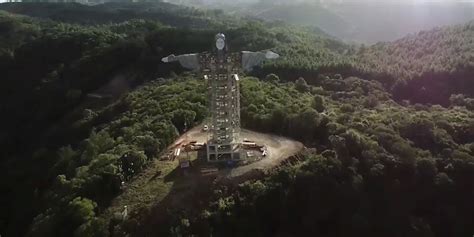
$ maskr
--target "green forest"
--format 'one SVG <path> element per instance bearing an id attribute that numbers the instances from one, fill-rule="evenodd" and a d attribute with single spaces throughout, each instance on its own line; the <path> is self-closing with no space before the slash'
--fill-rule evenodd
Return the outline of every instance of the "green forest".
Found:
<path id="1" fill-rule="evenodd" d="M 0 226 L 0 236 L 461 236 L 472 237 L 474 231 L 474 22 L 424 31 L 391 42 L 363 45 L 344 43 L 316 29 L 230 16 L 219 10 L 205 10 L 159 2 L 155 3 L 111 3 L 89 6 L 72 3 L 0 3 L 0 110 L 3 116 L 0 126 L 0 164 L 2 168 Z M 225 32 L 231 51 L 271 49 L 282 56 L 279 60 L 267 62 L 241 78 L 241 120 L 243 128 L 293 138 L 308 147 L 298 159 L 255 178 L 236 183 L 212 183 L 208 190 L 192 189 L 184 191 L 192 201 L 184 205 L 170 205 L 158 219 L 150 206 L 157 205 L 147 193 L 136 193 L 144 202 L 132 210 L 127 220 L 114 218 L 114 201 L 123 199 L 123 183 L 131 183 L 150 167 L 172 172 L 170 167 L 157 160 L 170 144 L 190 127 L 199 124 L 208 117 L 207 87 L 204 80 L 174 64 L 162 64 L 161 58 L 168 55 L 210 50 L 216 32 Z M 158 179 L 153 195 L 166 196 L 172 183 Z M 173 184 L 179 192 L 179 178 Z"/>

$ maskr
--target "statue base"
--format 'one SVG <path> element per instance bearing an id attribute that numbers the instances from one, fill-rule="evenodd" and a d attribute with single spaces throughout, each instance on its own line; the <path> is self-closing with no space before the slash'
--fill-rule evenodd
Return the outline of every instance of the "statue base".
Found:
<path id="1" fill-rule="evenodd" d="M 244 159 L 245 157 L 241 155 L 241 149 L 240 144 L 217 144 L 209 143 L 206 145 L 207 155 L 207 161 L 212 163 L 215 162 L 231 162 L 233 161 L 238 162 Z"/>

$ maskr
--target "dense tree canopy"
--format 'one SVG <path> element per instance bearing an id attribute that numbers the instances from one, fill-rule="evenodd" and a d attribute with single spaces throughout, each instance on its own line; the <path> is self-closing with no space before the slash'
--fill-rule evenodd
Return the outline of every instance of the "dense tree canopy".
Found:
<path id="1" fill-rule="evenodd" d="M 278 60 L 266 63 L 241 79 L 241 106 L 242 124 L 245 128 L 292 137 L 313 149 L 304 154 L 304 162 L 274 170 L 265 179 L 250 181 L 241 185 L 217 187 L 209 203 L 201 203 L 202 215 L 189 214 L 184 210 L 171 210 L 169 221 L 160 226 L 166 233 L 226 236 L 230 235 L 304 235 L 337 236 L 354 235 L 377 236 L 471 236 L 473 230 L 474 144 L 473 83 L 473 24 L 435 29 L 406 37 L 394 42 L 363 46 L 345 44 L 313 30 L 232 17 L 222 22 L 222 12 L 185 8 L 166 3 L 123 4 L 113 3 L 92 7 L 75 4 L 0 4 L 0 21 L 0 68 L 2 72 L 0 94 L 3 122 L 0 126 L 1 164 L 5 171 L 1 180 L 3 210 L 0 214 L 0 234 L 8 236 L 107 236 L 110 218 L 104 216 L 112 200 L 122 194 L 122 182 L 132 181 L 183 132 L 207 118 L 206 84 L 175 64 L 165 65 L 159 62 L 165 54 L 207 51 L 217 30 L 227 34 L 232 51 L 272 49 L 283 56 Z M 132 219 L 123 225 L 139 225 L 140 218 Z M 28 14 L 37 18 L 16 15 L 8 12 Z"/>
<path id="2" fill-rule="evenodd" d="M 389 98 L 381 85 L 356 78 L 345 79 L 345 85 L 337 91 L 310 86 L 309 91 L 298 92 L 294 83 L 276 85 L 248 78 L 242 81 L 243 108 L 242 112 L 244 125 L 260 131 L 271 131 L 297 138 L 318 149 L 317 153 L 305 153 L 303 162 L 297 165 L 284 167 L 273 172 L 266 179 L 249 181 L 237 186 L 221 186 L 201 215 L 193 216 L 191 210 L 183 209 L 180 216 L 190 221 L 189 225 L 174 224 L 186 233 L 198 235 L 265 236 L 340 236 L 353 235 L 376 236 L 468 236 L 474 231 L 469 223 L 473 223 L 472 208 L 473 169 L 474 155 L 472 148 L 474 132 L 471 127 L 474 120 L 474 114 L 463 107 L 444 108 L 440 106 L 400 106 Z M 313 98 L 323 102 L 324 109 L 321 113 L 311 107 Z M 364 103 L 374 97 L 378 104 Z"/>

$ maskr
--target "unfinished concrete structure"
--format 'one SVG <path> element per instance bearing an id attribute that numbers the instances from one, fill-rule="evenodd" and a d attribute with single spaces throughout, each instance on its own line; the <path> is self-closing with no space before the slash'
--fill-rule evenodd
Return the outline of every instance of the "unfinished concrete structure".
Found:
<path id="1" fill-rule="evenodd" d="M 179 55 L 171 55 L 162 59 L 164 63 L 177 61 L 184 67 L 198 72 L 202 74 L 203 78 L 207 80 L 209 91 L 209 108 L 211 116 L 211 123 L 209 129 L 210 137 L 209 135 L 206 148 L 207 152 L 207 159 L 209 162 L 236 161 L 246 158 L 240 151 L 241 140 L 239 136 L 240 132 L 240 103 L 239 72 L 244 71 L 250 71 L 255 66 L 267 59 L 277 59 L 279 55 L 270 51 L 258 52 L 253 52 L 245 51 L 233 53 L 228 53 L 228 49 L 225 40 L 225 35 L 220 33 L 215 36 L 215 51 L 209 52 Z"/>

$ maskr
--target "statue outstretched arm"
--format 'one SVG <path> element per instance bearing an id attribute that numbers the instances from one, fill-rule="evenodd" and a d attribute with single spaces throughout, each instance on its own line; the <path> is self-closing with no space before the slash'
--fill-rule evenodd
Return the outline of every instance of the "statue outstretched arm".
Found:
<path id="1" fill-rule="evenodd" d="M 250 71 L 256 66 L 260 64 L 264 61 L 266 60 L 270 60 L 279 58 L 279 55 L 269 50 L 265 51 L 255 52 L 246 51 L 242 51 L 242 68 L 246 71 Z"/>
<path id="2" fill-rule="evenodd" d="M 183 67 L 187 69 L 195 70 L 199 70 L 200 68 L 199 58 L 199 54 L 185 54 L 176 56 L 173 54 L 169 55 L 169 56 L 162 58 L 162 60 L 165 64 L 166 63 L 178 61 L 181 65 Z"/>

